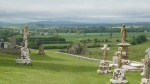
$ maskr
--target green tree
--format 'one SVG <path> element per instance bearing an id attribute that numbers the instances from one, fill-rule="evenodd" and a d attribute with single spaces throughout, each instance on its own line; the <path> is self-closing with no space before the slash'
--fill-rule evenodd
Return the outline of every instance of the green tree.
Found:
<path id="1" fill-rule="evenodd" d="M 133 36 L 131 41 L 129 42 L 134 45 L 142 43 L 147 41 L 147 39 L 145 35 L 141 35 L 136 37 Z"/>
<path id="2" fill-rule="evenodd" d="M 145 35 L 141 35 L 136 38 L 137 44 L 143 43 L 143 42 L 147 41 L 147 39 Z"/>

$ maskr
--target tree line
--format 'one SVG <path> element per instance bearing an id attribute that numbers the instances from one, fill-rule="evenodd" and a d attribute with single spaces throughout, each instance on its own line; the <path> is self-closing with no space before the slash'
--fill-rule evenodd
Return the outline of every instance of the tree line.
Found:
<path id="1" fill-rule="evenodd" d="M 75 33 L 79 34 L 84 33 L 115 33 L 120 32 L 120 28 L 114 28 L 116 27 L 111 28 L 113 27 L 98 26 L 64 26 L 60 27 L 50 27 L 45 29 L 45 28 L 38 29 L 37 32 L 48 32 L 49 34 L 58 33 Z M 150 32 L 150 26 L 139 26 L 138 28 L 131 26 L 128 28 L 127 27 L 127 32 Z"/>

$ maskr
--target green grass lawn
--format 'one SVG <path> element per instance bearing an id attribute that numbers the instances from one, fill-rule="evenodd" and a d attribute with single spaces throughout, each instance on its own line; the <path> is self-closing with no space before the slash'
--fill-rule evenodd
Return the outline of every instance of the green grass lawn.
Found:
<path id="1" fill-rule="evenodd" d="M 71 44 L 66 43 L 62 43 L 60 44 L 41 44 L 44 46 L 67 46 Z"/>
<path id="2" fill-rule="evenodd" d="M 109 84 L 110 79 L 112 78 L 112 74 L 97 74 L 97 70 L 99 67 L 99 63 L 80 59 L 72 57 L 69 56 L 64 54 L 59 53 L 55 53 L 59 50 L 54 50 L 50 49 L 52 50 L 47 50 L 45 51 L 46 55 L 37 55 L 38 51 L 32 51 L 30 55 L 32 60 L 32 66 L 22 65 L 17 65 L 15 62 L 15 61 L 18 57 L 18 55 L 2 53 L 0 53 L 0 84 Z M 127 77 L 126 77 L 129 82 L 128 84 L 139 84 L 142 77 L 140 76 L 140 72 L 127 72 Z"/>

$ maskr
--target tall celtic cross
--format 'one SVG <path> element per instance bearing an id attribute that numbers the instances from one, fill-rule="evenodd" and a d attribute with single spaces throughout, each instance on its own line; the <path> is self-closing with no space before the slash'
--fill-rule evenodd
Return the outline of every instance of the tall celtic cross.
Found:
<path id="1" fill-rule="evenodd" d="M 108 44 L 103 44 L 105 45 L 101 48 L 103 51 L 104 61 L 107 60 L 107 50 L 111 50 L 110 49 L 107 45 Z"/>
<path id="2" fill-rule="evenodd" d="M 24 29 L 23 28 L 21 32 L 20 32 L 23 36 L 23 47 L 26 47 L 26 49 L 28 45 L 27 41 L 28 43 L 28 37 L 30 34 L 30 32 L 27 25 L 26 26 L 25 24 Z"/>

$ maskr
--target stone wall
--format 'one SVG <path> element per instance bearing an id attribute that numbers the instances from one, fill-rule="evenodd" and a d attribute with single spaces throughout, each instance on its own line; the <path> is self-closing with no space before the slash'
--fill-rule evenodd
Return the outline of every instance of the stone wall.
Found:
<path id="1" fill-rule="evenodd" d="M 20 49 L 0 49 L 0 53 L 12 53 L 19 54 L 20 53 Z"/>

